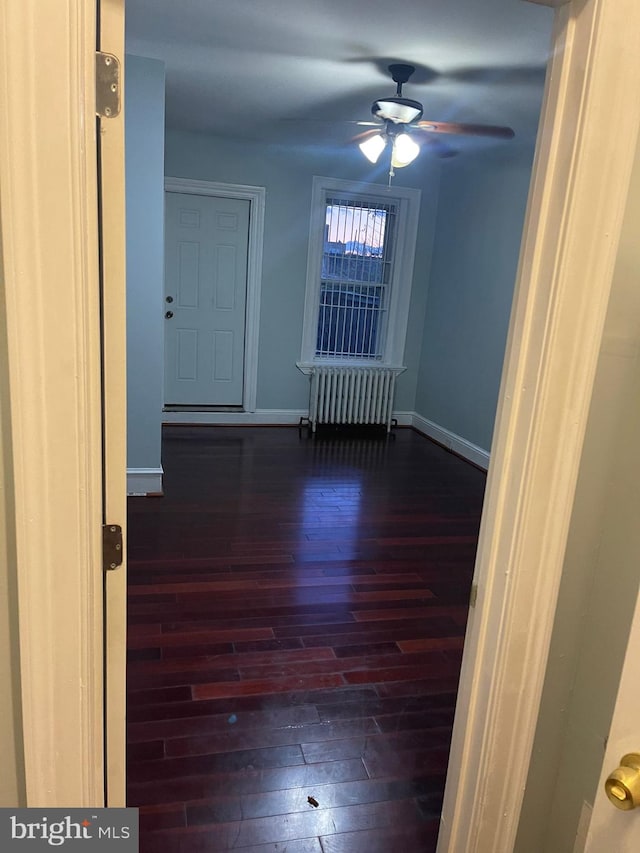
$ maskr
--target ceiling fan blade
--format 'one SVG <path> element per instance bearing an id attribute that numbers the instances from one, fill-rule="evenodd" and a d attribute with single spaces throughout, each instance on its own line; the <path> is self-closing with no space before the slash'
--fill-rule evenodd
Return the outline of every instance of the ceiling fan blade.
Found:
<path id="1" fill-rule="evenodd" d="M 358 142 L 362 141 L 367 138 L 374 136 L 381 131 L 373 129 L 372 130 L 368 130 L 360 133 L 351 138 L 350 142 Z"/>
<path id="2" fill-rule="evenodd" d="M 514 138 L 515 132 L 509 127 L 475 124 L 469 124 L 449 122 L 442 122 L 420 121 L 415 126 L 425 132 L 464 135 L 472 135 L 508 139 Z"/>

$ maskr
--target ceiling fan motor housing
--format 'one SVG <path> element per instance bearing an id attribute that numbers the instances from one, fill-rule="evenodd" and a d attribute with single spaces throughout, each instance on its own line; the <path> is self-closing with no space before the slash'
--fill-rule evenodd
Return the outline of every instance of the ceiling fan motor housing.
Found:
<path id="1" fill-rule="evenodd" d="M 423 114 L 423 108 L 421 103 L 414 100 L 400 97 L 391 97 L 375 100 L 371 107 L 372 114 L 378 118 L 398 124 L 407 124 L 419 120 Z"/>

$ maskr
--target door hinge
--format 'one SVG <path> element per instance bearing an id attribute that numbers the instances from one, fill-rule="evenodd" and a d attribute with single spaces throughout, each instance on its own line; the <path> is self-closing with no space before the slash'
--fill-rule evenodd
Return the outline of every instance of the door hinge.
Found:
<path id="1" fill-rule="evenodd" d="M 113 524 L 106 524 L 102 526 L 103 534 L 103 566 L 105 571 L 110 571 L 115 569 L 122 565 L 123 559 L 123 541 L 122 526 Z"/>
<path id="2" fill-rule="evenodd" d="M 470 607 L 475 607 L 477 600 L 478 591 L 478 587 L 477 583 L 472 583 L 469 604 Z"/>
<path id="3" fill-rule="evenodd" d="M 118 115 L 121 109 L 121 68 L 119 59 L 112 54 L 96 51 L 96 115 L 105 118 L 112 118 Z"/>

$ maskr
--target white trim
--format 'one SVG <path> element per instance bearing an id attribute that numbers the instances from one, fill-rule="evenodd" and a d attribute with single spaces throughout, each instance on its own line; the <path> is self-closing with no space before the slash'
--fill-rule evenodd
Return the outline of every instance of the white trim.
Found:
<path id="1" fill-rule="evenodd" d="M 163 470 L 160 466 L 159 468 L 127 468 L 126 472 L 127 494 L 130 495 L 163 494 Z"/>
<path id="2" fill-rule="evenodd" d="M 301 418 L 307 418 L 310 411 L 306 408 L 281 410 L 275 409 L 257 409 L 254 413 L 236 412 L 200 412 L 196 411 L 186 412 L 163 412 L 162 417 L 163 424 L 204 425 L 299 425 Z M 392 417 L 399 426 L 413 426 L 416 413 L 408 411 L 394 411 Z"/>
<path id="3" fill-rule="evenodd" d="M 23 0 L 0 4 L 0 102 L 3 106 L 0 127 L 1 242 L 7 325 L 10 396 L 10 405 L 13 475 L 5 484 L 14 505 L 17 567 L 22 717 L 27 807 L 101 806 L 104 801 L 103 750 L 102 477 L 100 335 L 95 97 L 96 3 L 73 0 Z"/>
<path id="4" fill-rule="evenodd" d="M 299 410 L 258 409 L 253 412 L 208 412 L 204 411 L 174 412 L 162 412 L 162 418 L 163 424 L 228 425 L 298 425 L 301 418 L 307 418 L 309 409 Z"/>
<path id="5" fill-rule="evenodd" d="M 406 366 L 392 365 L 383 364 L 379 361 L 370 361 L 358 359 L 358 362 L 352 361 L 346 362 L 343 360 L 319 359 L 313 362 L 296 362 L 297 368 L 305 375 L 310 376 L 316 368 L 325 367 L 348 367 L 354 369 L 359 367 L 366 368 L 370 367 L 383 368 L 393 371 L 397 377 L 407 369 Z"/>
<path id="6" fill-rule="evenodd" d="M 326 363 L 326 359 L 315 359 L 319 307 L 320 275 L 322 260 L 326 192 L 336 191 L 384 202 L 398 201 L 397 225 L 402 227 L 396 227 L 394 253 L 394 272 L 390 290 L 390 300 L 383 359 L 366 363 L 382 367 L 398 365 L 403 361 L 413 276 L 421 193 L 418 189 L 394 186 L 390 189 L 385 185 L 349 181 L 319 176 L 313 176 L 306 283 L 300 365 Z M 352 366 L 353 361 L 345 359 L 339 364 Z M 358 359 L 357 363 L 365 366 L 364 362 Z"/>
<path id="7" fill-rule="evenodd" d="M 482 468 L 486 471 L 489 465 L 490 456 L 489 452 L 447 429 L 431 421 L 417 413 L 413 413 L 412 426 L 417 430 L 465 459 Z"/>
<path id="8" fill-rule="evenodd" d="M 127 508 L 126 489 L 127 427 L 126 404 L 126 227 L 124 109 L 118 116 L 100 120 L 99 143 L 100 226 L 101 234 L 103 341 L 103 395 L 108 404 L 104 409 L 103 422 L 104 519 L 110 524 L 120 524 L 124 536 L 122 564 L 117 570 L 106 572 L 104 589 L 105 632 L 105 746 L 106 806 L 121 807 L 126 804 L 126 678 L 127 612 Z M 99 0 L 99 50 L 121 57 L 125 54 L 124 0 Z M 122 67 L 121 88 L 126 92 L 126 72 Z"/>
<path id="9" fill-rule="evenodd" d="M 245 330 L 245 350 L 243 388 L 243 409 L 247 412 L 254 412 L 256 407 L 260 311 L 266 194 L 266 188 L 246 185 L 221 183 L 173 177 L 165 177 L 165 192 L 181 193 L 249 200 L 250 205 Z"/>
<path id="10" fill-rule="evenodd" d="M 392 411 L 392 422 L 395 421 L 397 425 L 401 427 L 409 427 L 413 426 L 413 422 L 414 412 L 406 411 Z"/>
<path id="11" fill-rule="evenodd" d="M 506 853 L 513 850 L 533 743 L 586 423 L 640 120 L 640 9 L 634 0 L 573 0 L 557 10 L 552 54 L 525 226 L 476 565 L 477 605 L 470 610 L 437 853 Z"/>

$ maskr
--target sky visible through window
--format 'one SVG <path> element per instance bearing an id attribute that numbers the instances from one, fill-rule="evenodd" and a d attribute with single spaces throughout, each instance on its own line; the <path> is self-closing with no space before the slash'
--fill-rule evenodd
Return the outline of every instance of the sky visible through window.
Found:
<path id="1" fill-rule="evenodd" d="M 383 209 L 350 205 L 343 205 L 327 204 L 326 211 L 326 242 L 333 244 L 344 244 L 346 253 L 367 254 L 381 254 L 384 242 L 387 211 Z"/>

